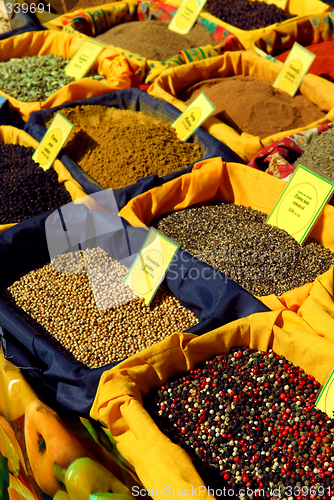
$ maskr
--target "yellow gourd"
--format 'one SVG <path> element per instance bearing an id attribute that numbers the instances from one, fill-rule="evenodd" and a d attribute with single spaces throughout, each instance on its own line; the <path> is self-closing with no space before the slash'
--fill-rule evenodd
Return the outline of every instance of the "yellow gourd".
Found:
<path id="1" fill-rule="evenodd" d="M 87 451 L 81 444 L 75 435 L 64 424 L 56 412 L 39 400 L 35 400 L 28 404 L 26 408 L 25 419 L 25 435 L 27 454 L 30 462 L 34 477 L 41 490 L 51 496 L 55 495 L 58 490 L 61 489 L 61 485 L 55 476 L 55 470 L 66 469 L 74 461 L 78 458 L 87 456 Z"/>
<path id="2" fill-rule="evenodd" d="M 130 490 L 122 483 L 109 471 L 101 464 L 90 458 L 86 457 L 87 458 L 79 458 L 68 467 L 65 476 L 65 484 L 70 500 L 90 500 L 90 495 L 96 493 L 118 493 L 127 498 L 127 500 L 133 498 L 131 495 Z"/>

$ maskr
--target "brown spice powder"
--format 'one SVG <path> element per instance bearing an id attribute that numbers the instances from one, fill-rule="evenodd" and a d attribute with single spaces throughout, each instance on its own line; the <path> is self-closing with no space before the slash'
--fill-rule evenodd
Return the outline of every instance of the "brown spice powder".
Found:
<path id="1" fill-rule="evenodd" d="M 112 45 L 117 46 L 143 56 L 148 59 L 160 61 L 164 61 L 175 56 L 180 51 L 208 45 L 216 45 L 208 30 L 199 24 L 195 24 L 188 34 L 182 35 L 168 29 L 168 24 L 160 21 L 154 21 L 146 20 L 144 21 L 136 21 L 130 22 L 116 26 L 96 37 L 96 39 Z"/>
<path id="2" fill-rule="evenodd" d="M 324 117 L 326 113 L 320 110 L 317 106 L 302 95 L 291 96 L 287 93 L 272 86 L 272 82 L 262 79 L 239 75 L 226 78 L 216 78 L 200 82 L 186 89 L 179 94 L 179 98 L 189 104 L 203 91 L 215 106 L 215 110 L 212 115 L 226 123 L 240 133 L 245 132 L 254 136 L 258 136 L 262 139 L 276 133 L 306 126 Z"/>
<path id="3" fill-rule="evenodd" d="M 161 176 L 181 170 L 202 157 L 200 147 L 189 142 L 184 142 L 178 139 L 174 129 L 160 120 L 151 117 L 143 113 L 130 110 L 121 110 L 104 106 L 89 106 L 62 109 L 61 113 L 75 126 L 64 148 L 64 152 L 105 189 L 113 189 L 122 188 L 135 182 L 140 178 L 153 174 Z"/>

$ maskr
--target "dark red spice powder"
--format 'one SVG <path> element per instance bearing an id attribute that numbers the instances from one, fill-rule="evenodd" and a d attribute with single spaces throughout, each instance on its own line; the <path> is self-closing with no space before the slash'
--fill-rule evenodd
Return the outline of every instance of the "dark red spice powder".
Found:
<path id="1" fill-rule="evenodd" d="M 334 39 L 328 41 L 310 45 L 311 46 L 304 47 L 311 52 L 316 55 L 316 56 L 308 72 L 309 73 L 320 76 L 334 82 Z M 277 56 L 275 54 L 275 58 L 283 62 L 285 61 L 291 49 L 290 49 Z"/>

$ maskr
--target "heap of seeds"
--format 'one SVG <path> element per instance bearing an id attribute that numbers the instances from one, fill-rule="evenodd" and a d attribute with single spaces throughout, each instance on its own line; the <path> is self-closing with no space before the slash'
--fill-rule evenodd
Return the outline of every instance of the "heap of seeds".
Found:
<path id="1" fill-rule="evenodd" d="M 318 135 L 316 138 L 303 147 L 303 153 L 294 164 L 297 167 L 300 163 L 303 164 L 305 163 L 320 172 L 334 179 L 334 127 L 332 127 Z"/>
<path id="2" fill-rule="evenodd" d="M 13 223 L 19 222 L 28 218 L 59 207 L 72 201 L 69 193 L 66 189 L 63 184 L 59 184 L 57 174 L 53 168 L 44 171 L 39 165 L 32 160 L 33 148 L 24 146 L 0 143 L 0 197 L 1 201 L 0 208 L 0 224 Z"/>
<path id="3" fill-rule="evenodd" d="M 101 247 L 62 255 L 48 264 L 27 274 L 11 285 L 8 289 L 16 305 L 22 309 L 45 329 L 44 335 L 48 338 L 47 332 L 59 342 L 75 359 L 92 368 L 103 366 L 111 362 L 119 361 L 140 351 L 167 337 L 175 331 L 183 331 L 198 323 L 196 316 L 182 305 L 164 286 L 160 287 L 150 306 L 146 306 L 143 300 L 135 296 L 130 288 L 123 284 L 129 269 L 112 259 Z"/>
<path id="4" fill-rule="evenodd" d="M 245 347 L 231 349 L 230 353 L 219 355 L 187 374 L 165 384 L 161 388 L 152 390 L 144 404 L 158 426 L 172 441 L 185 449 L 192 458 L 197 469 L 207 486 L 221 492 L 216 497 L 236 499 L 243 498 L 304 498 L 329 500 L 334 493 L 333 483 L 334 455 L 334 421 L 313 406 L 320 386 L 311 375 L 307 375 L 304 371 L 273 351 L 261 352 Z M 261 491 L 255 496 L 256 488 Z"/>
<path id="5" fill-rule="evenodd" d="M 302 247 L 285 231 L 265 223 L 268 215 L 245 206 L 219 202 L 200 205 L 178 211 L 163 217 L 154 223 L 158 230 L 179 243 L 181 247 L 202 261 L 220 270 L 253 294 L 259 296 L 268 295 L 272 293 L 278 295 L 312 281 L 318 276 L 328 270 L 334 263 L 334 253 L 310 238 Z"/>
<path id="6" fill-rule="evenodd" d="M 35 56 L 27 56 L 20 58 L 13 58 L 7 61 L 0 62 L 0 85 L 1 91 L 23 102 L 43 101 L 61 88 L 76 80 L 66 75 L 64 69 L 69 60 L 61 56 L 53 55 L 37 55 Z M 90 74 L 88 78 L 93 78 L 97 80 L 104 80 L 104 77 L 100 75 Z"/>
<path id="7" fill-rule="evenodd" d="M 229 24 L 244 30 L 253 30 L 265 27 L 275 23 L 280 23 L 286 20 L 294 17 L 294 15 L 285 12 L 285 11 L 273 4 L 268 4 L 264 1 L 250 0 L 211 0 L 205 4 L 205 8 L 209 13 Z"/>

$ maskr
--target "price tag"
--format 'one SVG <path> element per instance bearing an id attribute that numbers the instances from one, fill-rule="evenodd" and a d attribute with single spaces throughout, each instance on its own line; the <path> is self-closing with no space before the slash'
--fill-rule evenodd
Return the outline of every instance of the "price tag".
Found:
<path id="1" fill-rule="evenodd" d="M 328 415 L 332 419 L 334 416 L 334 369 L 330 375 L 322 389 L 316 401 L 315 406 L 318 410 L 322 411 Z"/>
<path id="2" fill-rule="evenodd" d="M 187 34 L 191 29 L 195 23 L 199 15 L 207 0 L 183 0 L 180 6 L 175 13 L 171 21 L 168 26 L 169 29 L 180 34 Z"/>
<path id="3" fill-rule="evenodd" d="M 273 210 L 267 219 L 266 223 L 277 227 L 286 231 L 298 241 L 299 245 L 303 243 L 320 215 L 325 205 L 331 196 L 334 190 L 334 183 L 333 183 L 305 166 L 299 165 L 290 180 Z"/>
<path id="4" fill-rule="evenodd" d="M 146 240 L 143 245 L 124 282 L 124 284 L 129 286 L 137 296 L 144 298 L 146 305 L 150 304 L 159 286 L 163 280 L 174 255 L 180 246 L 151 227 Z"/>
<path id="5" fill-rule="evenodd" d="M 272 85 L 281 90 L 285 91 L 292 96 L 294 96 L 298 89 L 303 78 L 310 67 L 315 57 L 315 55 L 296 42 L 295 42 L 280 72 Z"/>
<path id="6" fill-rule="evenodd" d="M 204 92 L 202 92 L 171 125 L 176 131 L 178 138 L 184 141 L 186 141 L 195 131 L 208 117 L 215 109 L 215 108 L 208 98 L 206 96 Z"/>
<path id="7" fill-rule="evenodd" d="M 68 121 L 64 116 L 57 112 L 42 140 L 32 156 L 32 159 L 37 163 L 45 170 L 51 167 L 59 152 L 63 145 L 66 141 L 74 125 Z"/>
<path id="8" fill-rule="evenodd" d="M 93 65 L 95 61 L 104 48 L 105 50 L 105 45 L 100 44 L 94 41 L 86 40 L 75 54 L 67 65 L 64 70 L 67 76 L 73 77 L 77 80 L 81 79 L 86 75 Z"/>
<path id="9" fill-rule="evenodd" d="M 252 47 L 255 52 L 260 56 L 264 58 L 272 61 L 277 63 L 279 60 L 272 56 L 268 54 L 256 46 L 253 41 L 253 47 Z"/>
<path id="10" fill-rule="evenodd" d="M 287 5 L 287 0 L 266 0 L 266 3 L 269 4 L 273 4 L 282 9 L 283 10 L 285 10 Z"/>

